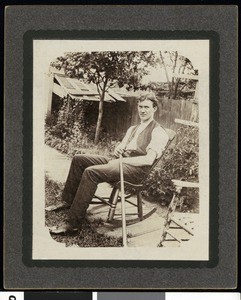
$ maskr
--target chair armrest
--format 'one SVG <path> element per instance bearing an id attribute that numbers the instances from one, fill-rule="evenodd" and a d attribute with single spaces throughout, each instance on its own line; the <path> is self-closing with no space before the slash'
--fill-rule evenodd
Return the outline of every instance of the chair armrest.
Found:
<path id="1" fill-rule="evenodd" d="M 177 123 L 184 125 L 190 126 L 199 127 L 199 123 L 195 122 L 193 122 L 186 120 L 179 119 L 175 119 L 174 122 Z"/>
<path id="2" fill-rule="evenodd" d="M 137 184 L 131 183 L 127 181 L 124 181 L 124 185 L 129 186 L 136 188 L 142 188 L 143 186 L 143 184 Z M 120 184 L 120 183 L 119 181 L 116 185 L 118 188 Z"/>
<path id="3" fill-rule="evenodd" d="M 199 183 L 185 181 L 177 180 L 173 179 L 172 181 L 175 186 L 181 188 L 185 187 L 188 188 L 199 188 Z"/>

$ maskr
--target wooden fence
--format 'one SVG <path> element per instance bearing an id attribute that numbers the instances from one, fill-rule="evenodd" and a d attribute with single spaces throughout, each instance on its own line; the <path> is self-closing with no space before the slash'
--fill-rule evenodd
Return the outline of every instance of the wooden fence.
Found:
<path id="1" fill-rule="evenodd" d="M 176 118 L 194 122 L 198 122 L 198 103 L 196 102 L 185 100 L 176 100 L 166 99 L 162 99 L 159 103 L 159 105 L 156 118 L 159 123 L 165 127 L 175 130 L 179 128 L 180 124 L 175 123 L 174 121 Z"/>
<path id="2" fill-rule="evenodd" d="M 181 125 L 174 122 L 175 118 L 194 122 L 198 122 L 198 103 L 188 100 L 174 100 L 163 98 L 157 100 L 159 102 L 157 111 L 155 114 L 155 119 L 163 126 L 170 129 L 177 130 Z M 115 133 L 120 135 L 124 133 L 129 126 L 139 123 L 139 119 L 137 107 L 137 102 L 136 98 L 130 97 L 126 99 L 127 103 L 120 103 L 119 108 L 118 114 L 115 114 L 114 118 L 115 126 Z"/>
<path id="3" fill-rule="evenodd" d="M 137 107 L 137 97 L 127 97 L 125 102 L 120 102 L 112 103 L 104 102 L 104 112 L 102 124 L 103 131 L 109 134 L 115 139 L 122 139 L 127 129 L 132 125 L 138 124 L 139 118 Z M 174 122 L 175 118 L 194 122 L 198 122 L 198 104 L 189 100 L 172 100 L 164 98 L 161 98 L 157 100 L 159 102 L 157 111 L 155 114 L 155 119 L 164 127 L 172 129 L 176 131 L 181 125 Z M 98 114 L 98 102 L 93 102 L 91 107 L 89 111 L 87 111 L 85 117 L 88 121 L 89 126 L 95 127 Z"/>

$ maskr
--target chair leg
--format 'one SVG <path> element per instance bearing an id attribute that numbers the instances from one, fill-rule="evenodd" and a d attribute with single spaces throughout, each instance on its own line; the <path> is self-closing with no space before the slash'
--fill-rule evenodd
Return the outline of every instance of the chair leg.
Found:
<path id="1" fill-rule="evenodd" d="M 141 191 L 138 191 L 137 194 L 137 202 L 138 216 L 142 222 L 143 219 L 143 213 L 142 198 Z"/>
<path id="2" fill-rule="evenodd" d="M 109 202 L 110 204 L 110 208 L 108 214 L 107 221 L 105 222 L 111 222 L 113 220 L 117 204 L 118 200 L 119 192 L 119 188 L 114 187 L 111 193 Z"/>
<path id="3" fill-rule="evenodd" d="M 178 200 L 178 193 L 174 192 L 173 197 L 169 205 L 166 218 L 164 225 L 164 226 L 160 241 L 158 245 L 159 247 L 163 247 L 163 242 L 165 241 L 166 237 L 167 234 L 172 220 L 172 216 L 176 208 Z"/>

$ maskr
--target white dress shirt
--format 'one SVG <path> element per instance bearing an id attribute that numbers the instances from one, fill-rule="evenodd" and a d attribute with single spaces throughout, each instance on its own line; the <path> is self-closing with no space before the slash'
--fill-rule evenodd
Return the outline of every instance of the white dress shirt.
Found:
<path id="1" fill-rule="evenodd" d="M 149 142 L 149 144 L 146 149 L 146 153 L 150 149 L 156 152 L 156 158 L 159 158 L 164 150 L 169 138 L 168 135 L 164 129 L 160 126 L 153 128 L 150 144 Z M 152 120 L 153 119 L 149 120 L 149 121 L 141 123 L 140 124 L 137 129 L 135 133 L 133 138 L 131 140 L 127 145 L 128 140 L 132 133 L 134 127 L 136 127 L 137 126 L 132 126 L 127 130 L 126 134 L 121 143 L 123 147 L 127 150 L 132 150 L 132 151 L 137 149 L 137 140 L 140 133 L 149 125 Z"/>

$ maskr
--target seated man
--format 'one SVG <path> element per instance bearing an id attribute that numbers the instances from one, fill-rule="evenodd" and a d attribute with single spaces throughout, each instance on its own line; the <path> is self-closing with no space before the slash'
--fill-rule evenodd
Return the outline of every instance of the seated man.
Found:
<path id="1" fill-rule="evenodd" d="M 168 141 L 168 136 L 164 129 L 154 120 L 154 114 L 157 109 L 157 101 L 154 95 L 149 93 L 139 98 L 138 105 L 138 110 L 141 123 L 136 126 L 131 126 L 128 130 L 124 138 L 114 151 L 115 159 L 110 159 L 104 156 L 90 155 L 77 155 L 73 158 L 66 183 L 64 189 L 62 197 L 63 202 L 60 203 L 51 210 L 65 207 L 69 207 L 68 217 L 65 223 L 61 225 L 51 229 L 51 233 L 55 234 L 59 234 L 77 231 L 81 224 L 81 222 L 84 218 L 88 207 L 96 191 L 98 184 L 102 182 L 114 183 L 120 180 L 119 165 L 118 156 L 123 155 L 123 172 L 125 180 L 133 183 L 138 182 L 153 163 L 156 158 L 160 157 Z"/>

